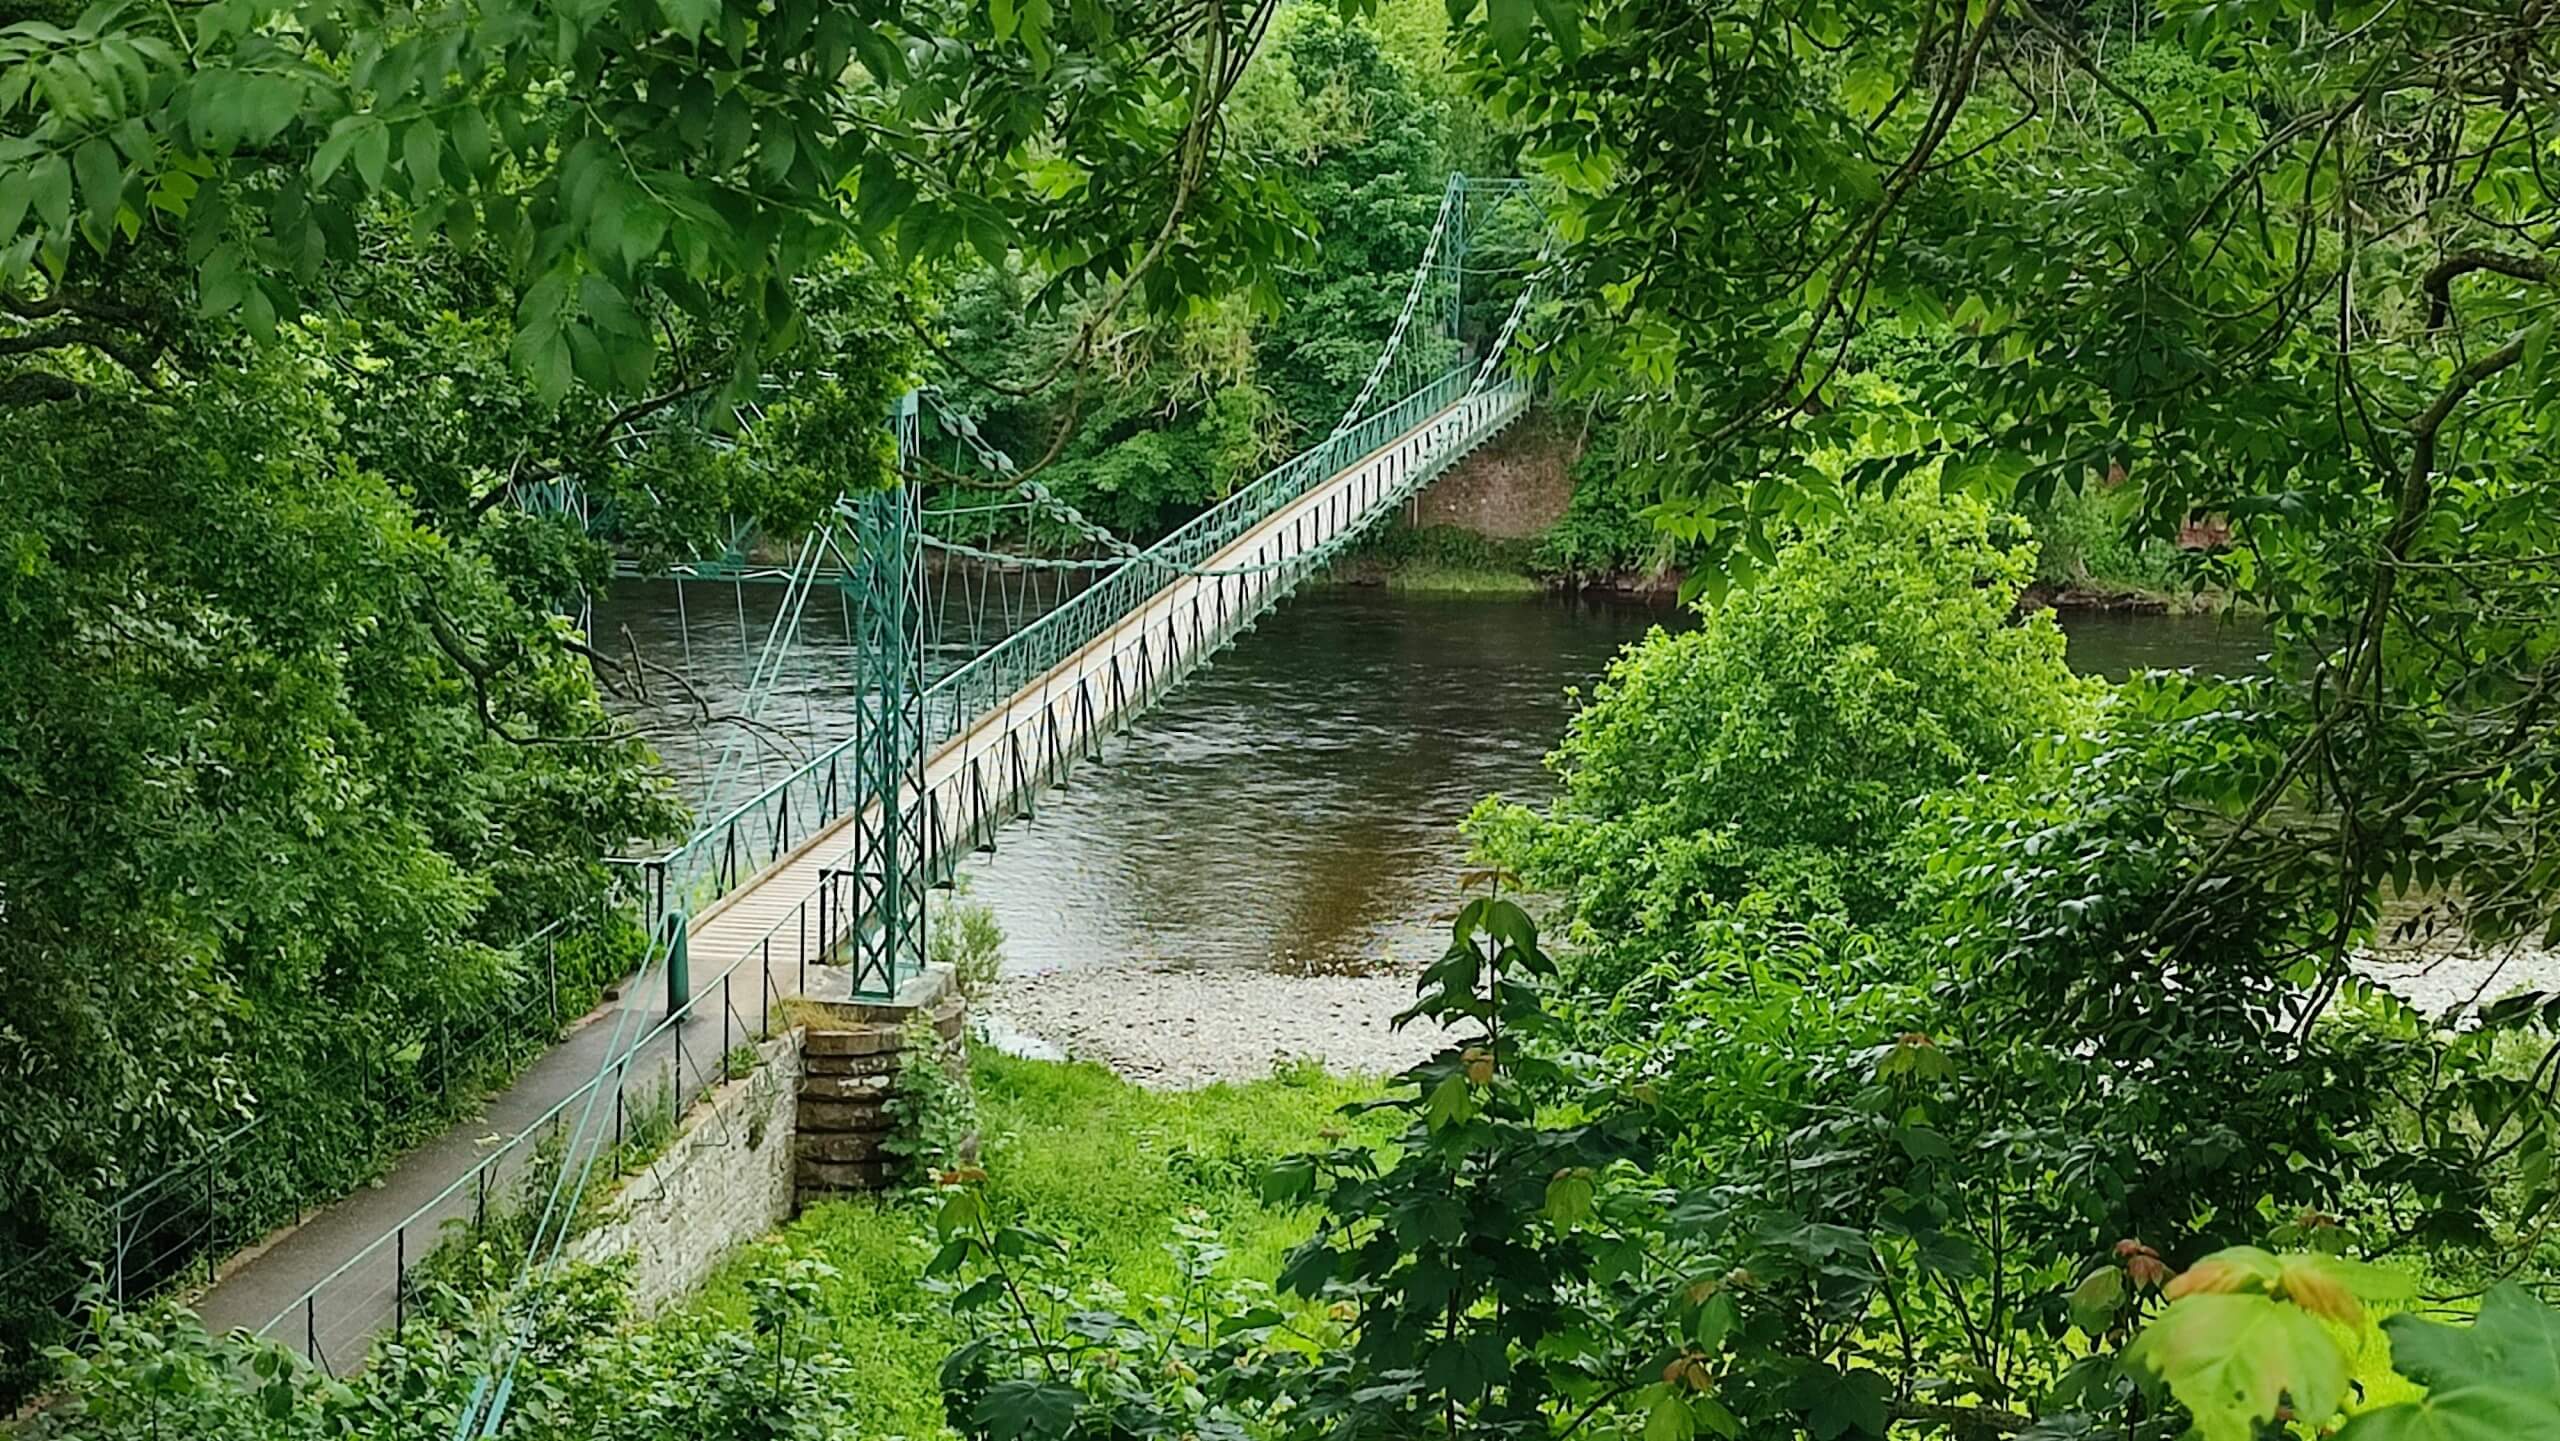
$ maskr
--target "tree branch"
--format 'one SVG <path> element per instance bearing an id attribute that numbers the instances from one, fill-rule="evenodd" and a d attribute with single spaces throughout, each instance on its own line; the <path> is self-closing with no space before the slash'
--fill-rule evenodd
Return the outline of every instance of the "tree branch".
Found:
<path id="1" fill-rule="evenodd" d="M 2487 271 L 2534 283 L 2548 283 L 2552 277 L 2550 266 L 2542 260 L 2485 251 L 2460 251 L 2449 255 L 2429 270 L 2421 282 L 2421 289 L 2428 299 L 2427 329 L 2440 330 L 2449 322 L 2451 305 L 2450 288 L 2454 280 L 2468 274 Z"/>

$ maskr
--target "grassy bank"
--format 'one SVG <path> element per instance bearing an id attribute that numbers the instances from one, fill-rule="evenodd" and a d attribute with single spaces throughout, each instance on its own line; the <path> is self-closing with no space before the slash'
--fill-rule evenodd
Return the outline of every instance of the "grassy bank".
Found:
<path id="1" fill-rule="evenodd" d="M 1232 1275 L 1266 1279 L 1276 1274 L 1285 1251 L 1311 1232 L 1311 1215 L 1267 1209 L 1256 1194 L 1267 1160 L 1318 1145 L 1325 1127 L 1359 1126 L 1336 1115 L 1342 1105 L 1377 1094 L 1374 1086 L 1299 1067 L 1251 1084 L 1177 1093 L 1148 1093 L 1092 1065 L 1065 1065 L 986 1054 L 976 1064 L 989 1202 L 997 1214 L 1059 1236 L 1071 1245 L 1080 1272 L 1136 1296 L 1172 1290 L 1176 1276 L 1165 1244 L 1190 1212 L 1220 1236 Z M 744 1324 L 750 1278 L 793 1257 L 814 1257 L 837 1269 L 820 1302 L 825 1346 L 846 1356 L 860 1380 L 856 1405 L 864 1435 L 945 1435 L 937 1375 L 942 1359 L 965 1335 L 919 1278 L 934 1248 L 928 1203 L 915 1200 L 835 1202 L 814 1207 L 769 1243 L 726 1267 L 684 1311 L 685 1317 Z"/>
<path id="2" fill-rule="evenodd" d="M 1346 583 L 1372 585 L 1409 593 L 1496 595 L 1538 594 L 1549 588 L 1550 581 L 1534 572 L 1535 540 L 1501 540 L 1451 526 L 1412 527 L 1396 524 L 1383 527 L 1335 566 L 1332 578 Z"/>

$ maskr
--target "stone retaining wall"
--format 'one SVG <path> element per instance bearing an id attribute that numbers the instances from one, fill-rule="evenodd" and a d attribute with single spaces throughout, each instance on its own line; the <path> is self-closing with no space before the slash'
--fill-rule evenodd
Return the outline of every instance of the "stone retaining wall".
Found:
<path id="1" fill-rule="evenodd" d="M 632 1298 L 644 1315 L 694 1289 L 726 1256 L 787 1220 L 794 1211 L 793 1130 L 800 1078 L 801 1038 L 796 1031 L 772 1038 L 759 1047 L 760 1066 L 739 1079 L 725 1083 L 692 1109 L 678 1135 L 663 1154 L 625 1182 L 609 1200 L 604 1220 L 574 1237 L 568 1249 L 572 1258 L 593 1261 L 628 1252 L 633 1257 Z"/>
<path id="2" fill-rule="evenodd" d="M 921 1015 L 947 1068 L 965 1066 L 965 1006 L 947 969 L 935 969 L 909 985 L 892 1004 L 801 1000 L 801 1025 L 762 1044 L 757 1069 L 718 1088 L 690 1111 L 670 1147 L 608 1200 L 604 1219 L 572 1240 L 569 1255 L 590 1262 L 626 1253 L 633 1257 L 632 1300 L 644 1315 L 696 1288 L 731 1253 L 768 1233 L 812 1200 L 882 1188 L 894 1169 L 884 1144 L 893 1128 L 888 1107 L 904 1057 L 908 1022 Z"/>

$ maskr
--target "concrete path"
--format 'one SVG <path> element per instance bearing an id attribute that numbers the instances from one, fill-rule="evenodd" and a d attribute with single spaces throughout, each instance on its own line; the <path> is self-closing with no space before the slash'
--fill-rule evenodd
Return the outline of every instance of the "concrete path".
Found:
<path id="1" fill-rule="evenodd" d="M 626 1117 L 644 1110 L 681 1062 L 688 1093 L 701 1078 L 715 1073 L 726 1050 L 764 1027 L 773 1007 L 769 993 L 727 1011 L 709 1004 L 632 1051 L 632 1042 L 660 1025 L 666 1010 L 663 986 L 630 994 L 587 1017 L 505 1089 L 448 1132 L 405 1155 L 380 1182 L 337 1201 L 228 1263 L 194 1304 L 210 1328 L 259 1330 L 314 1360 L 342 1370 L 359 1362 L 372 1337 L 388 1329 L 400 1308 L 394 1280 L 447 1238 L 520 1204 L 519 1179 L 544 1138 L 584 1122 L 609 1143 L 615 1133 L 614 1086 L 594 1087 L 608 1056 L 630 1051 L 620 1089 Z M 590 1117 L 584 1098 L 593 1090 L 599 1098 Z"/>

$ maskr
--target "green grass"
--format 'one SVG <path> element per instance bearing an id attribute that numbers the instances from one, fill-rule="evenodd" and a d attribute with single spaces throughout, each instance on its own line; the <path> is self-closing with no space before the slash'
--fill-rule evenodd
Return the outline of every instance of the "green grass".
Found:
<path id="1" fill-rule="evenodd" d="M 1334 574 L 1340 579 L 1382 584 L 1388 589 L 1413 593 L 1518 595 L 1541 593 L 1549 587 L 1529 563 L 1535 542 L 1490 538 L 1444 524 L 1416 528 L 1399 524 L 1379 528 L 1341 561 Z"/>
<path id="2" fill-rule="evenodd" d="M 1383 574 L 1383 584 L 1387 590 L 1412 593 L 1484 595 L 1539 595 L 1548 589 L 1546 583 L 1529 575 L 1512 571 L 1413 562 L 1390 569 Z"/>
<path id="3" fill-rule="evenodd" d="M 1334 1126 L 1383 1140 L 1375 1125 L 1341 1119 L 1340 1106 L 1378 1095 L 1377 1085 L 1298 1067 L 1250 1084 L 1176 1093 L 1145 1092 L 1094 1066 L 1031 1061 L 986 1054 L 973 1065 L 983 1125 L 987 1196 L 997 1215 L 1057 1235 L 1069 1245 L 1078 1272 L 1137 1296 L 1173 1290 L 1176 1275 L 1165 1247 L 1175 1220 L 1195 1208 L 1221 1236 L 1232 1276 L 1269 1279 L 1288 1250 L 1312 1231 L 1311 1213 L 1271 1211 L 1257 1199 L 1260 1170 L 1268 1159 L 1325 1144 L 1321 1133 Z M 817 1257 L 838 1270 L 822 1299 L 826 1345 L 850 1358 L 861 1377 L 857 1406 L 863 1435 L 921 1437 L 947 1435 L 936 1378 L 943 1356 L 965 1335 L 919 1278 L 933 1250 L 929 1209 L 916 1200 L 861 1201 L 818 1204 L 777 1234 L 776 1243 L 727 1266 L 686 1309 L 686 1313 L 744 1322 L 747 1278 L 787 1255 Z"/>

